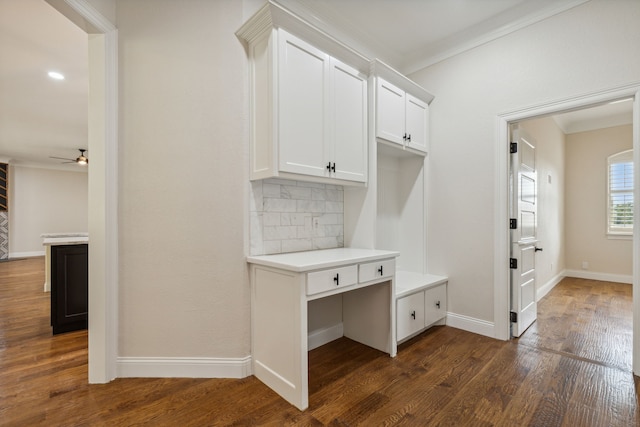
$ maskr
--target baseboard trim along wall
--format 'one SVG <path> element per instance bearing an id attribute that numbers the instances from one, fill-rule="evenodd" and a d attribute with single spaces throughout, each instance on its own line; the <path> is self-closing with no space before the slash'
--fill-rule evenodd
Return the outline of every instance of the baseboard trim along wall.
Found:
<path id="1" fill-rule="evenodd" d="M 145 377 L 154 378 L 244 378 L 252 375 L 251 356 L 247 356 L 243 358 L 171 358 L 141 357 L 118 357 L 117 362 L 117 376 L 125 378 Z"/>
<path id="2" fill-rule="evenodd" d="M 9 253 L 9 259 L 16 258 L 27 258 L 32 257 L 45 256 L 45 252 L 44 250 L 42 251 L 22 252 L 17 252 Z"/>
<path id="3" fill-rule="evenodd" d="M 341 337 L 344 335 L 343 323 L 339 323 L 328 328 L 310 332 L 308 335 L 308 349 L 309 351 L 328 343 Z"/>
<path id="4" fill-rule="evenodd" d="M 601 273 L 589 271 L 577 270 L 567 270 L 563 273 L 567 277 L 581 278 L 593 280 L 614 282 L 632 284 L 633 282 L 633 275 L 623 275 L 607 273 Z"/>
<path id="5" fill-rule="evenodd" d="M 446 325 L 459 329 L 493 338 L 495 337 L 495 324 L 491 322 L 462 315 L 454 313 L 448 312 L 446 319 Z"/>
<path id="6" fill-rule="evenodd" d="M 536 301 L 538 302 L 552 290 L 563 278 L 567 276 L 566 271 L 563 270 L 557 275 L 551 279 L 545 284 L 538 288 L 536 292 Z"/>

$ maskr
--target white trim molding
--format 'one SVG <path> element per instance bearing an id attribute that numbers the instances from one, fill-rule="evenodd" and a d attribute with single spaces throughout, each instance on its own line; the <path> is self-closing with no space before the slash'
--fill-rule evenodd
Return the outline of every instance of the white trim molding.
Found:
<path id="1" fill-rule="evenodd" d="M 451 327 L 486 336 L 491 337 L 495 337 L 495 323 L 462 315 L 450 312 L 447 312 L 446 325 Z"/>
<path id="2" fill-rule="evenodd" d="M 165 358 L 159 357 L 117 357 L 117 371 L 118 377 L 139 378 L 235 378 L 244 378 L 252 375 L 252 360 L 250 355 L 242 358 L 185 358 L 179 357 L 175 358 L 169 357 Z"/>
<path id="3" fill-rule="evenodd" d="M 96 102 L 89 102 L 89 151 L 94 153 L 89 178 L 90 209 L 89 214 L 89 231 L 92 237 L 92 249 L 89 256 L 89 328 L 88 375 L 90 383 L 107 383 L 116 377 L 118 348 L 118 202 L 118 31 L 115 25 L 87 0 L 45 0 L 55 9 L 86 32 L 89 36 L 89 64 L 90 94 Z M 115 12 L 115 0 L 104 0 L 100 3 L 105 7 L 112 6 Z"/>
<path id="4" fill-rule="evenodd" d="M 536 301 L 538 302 L 550 292 L 566 275 L 564 270 L 552 278 L 545 284 L 537 288 L 536 293 Z"/>
<path id="5" fill-rule="evenodd" d="M 9 258 L 10 260 L 14 258 L 25 258 L 34 257 L 45 256 L 45 252 L 44 250 L 42 251 L 18 252 L 10 252 L 9 254 Z"/>
<path id="6" fill-rule="evenodd" d="M 606 281 L 611 282 L 633 284 L 633 275 L 624 275 L 580 270 L 565 270 L 565 276 L 569 277 L 587 279 L 601 281 Z"/>
<path id="7" fill-rule="evenodd" d="M 308 349 L 309 351 L 319 347 L 332 341 L 341 338 L 344 334 L 343 323 L 339 323 L 328 328 L 313 331 L 308 334 Z"/>

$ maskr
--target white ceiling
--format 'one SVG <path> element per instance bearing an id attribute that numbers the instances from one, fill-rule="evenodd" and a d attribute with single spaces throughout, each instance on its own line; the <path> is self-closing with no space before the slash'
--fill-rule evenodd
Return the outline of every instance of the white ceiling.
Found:
<path id="1" fill-rule="evenodd" d="M 78 148 L 87 148 L 87 115 L 88 79 L 87 34 L 69 21 L 43 0 L 0 0 L 0 158 L 24 165 L 45 165 L 49 167 L 70 167 L 78 171 L 87 169 L 76 165 L 61 165 L 59 160 L 49 159 L 49 156 L 76 158 L 79 154 Z M 48 71 L 57 71 L 65 75 L 65 80 L 57 81 L 47 76 Z"/>
<path id="2" fill-rule="evenodd" d="M 0 0 L 0 161 L 11 160 L 16 164 L 79 169 L 78 165 L 64 165 L 48 157 L 76 158 L 80 148 L 87 148 L 87 35 L 55 10 L 44 0 Z M 409 73 L 581 4 L 587 0 L 275 0 L 313 24 L 342 40 L 367 56 L 379 58 L 405 73 Z M 596 112 L 556 116 L 557 123 L 567 132 L 575 132 L 580 122 L 607 127 L 601 116 L 617 116 L 615 124 L 623 120 L 631 121 L 631 102 L 612 105 L 617 111 Z M 59 71 L 67 77 L 62 81 L 51 80 L 46 73 L 52 70 Z"/>

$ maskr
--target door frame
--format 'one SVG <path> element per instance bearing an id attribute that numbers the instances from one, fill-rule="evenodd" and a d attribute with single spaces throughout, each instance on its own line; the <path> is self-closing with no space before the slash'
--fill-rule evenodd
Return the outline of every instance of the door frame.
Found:
<path id="1" fill-rule="evenodd" d="M 496 118 L 496 138 L 494 146 L 494 153 L 496 161 L 495 173 L 494 206 L 495 214 L 494 231 L 495 235 L 494 252 L 494 337 L 507 341 L 510 337 L 510 326 L 509 313 L 510 309 L 509 226 L 508 172 L 509 164 L 509 126 L 517 122 L 588 107 L 624 98 L 633 97 L 633 137 L 634 163 L 640 166 L 640 81 L 636 83 L 565 99 L 557 100 L 499 114 Z M 633 282 L 632 286 L 633 300 L 633 359 L 632 364 L 634 374 L 640 375 L 640 233 L 633 233 Z M 634 178 L 634 199 L 640 201 L 640 173 L 635 173 Z M 634 223 L 640 224 L 640 204 L 634 204 Z M 636 170 L 640 169 L 637 165 Z"/>
<path id="2" fill-rule="evenodd" d="M 89 59 L 89 97 L 88 150 L 91 155 L 91 168 L 88 174 L 89 205 L 88 214 L 88 229 L 91 245 L 89 253 L 88 383 L 107 383 L 117 377 L 118 295 L 118 73 L 118 31 L 114 24 L 91 4 L 90 0 L 44 0 L 55 9 L 87 33 Z M 105 4 L 116 6 L 112 0 Z"/>

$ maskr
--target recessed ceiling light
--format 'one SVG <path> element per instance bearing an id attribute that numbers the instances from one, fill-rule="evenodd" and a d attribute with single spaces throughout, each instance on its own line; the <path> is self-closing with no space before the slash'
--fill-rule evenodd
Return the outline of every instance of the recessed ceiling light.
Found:
<path id="1" fill-rule="evenodd" d="M 48 72 L 48 76 L 53 79 L 58 80 L 64 80 L 65 77 L 61 73 L 53 71 L 49 71 L 51 72 Z"/>

